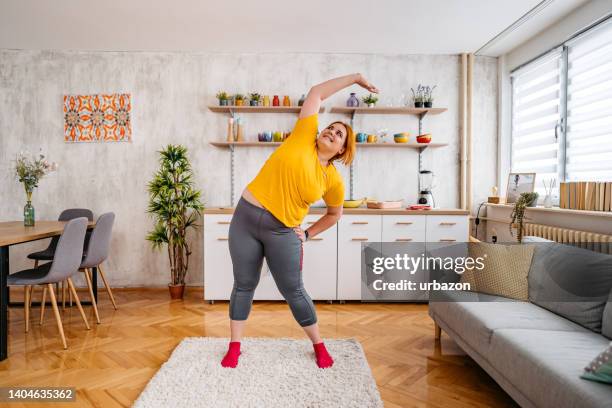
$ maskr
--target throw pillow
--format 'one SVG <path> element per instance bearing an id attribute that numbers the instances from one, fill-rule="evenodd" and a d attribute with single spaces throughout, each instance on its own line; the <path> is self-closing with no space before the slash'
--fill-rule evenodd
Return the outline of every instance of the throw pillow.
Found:
<path id="1" fill-rule="evenodd" d="M 461 278 L 461 283 L 469 283 L 472 291 L 484 293 L 528 302 L 529 297 L 528 282 L 528 275 L 534 250 L 533 245 L 508 244 L 491 244 L 482 242 L 480 243 L 471 243 L 469 247 L 469 256 L 475 259 L 480 257 L 484 259 L 484 268 L 480 270 L 474 268 L 466 269 Z"/>
<path id="2" fill-rule="evenodd" d="M 612 341 L 609 346 L 585 367 L 584 372 L 581 376 L 581 378 L 608 384 L 612 384 Z"/>

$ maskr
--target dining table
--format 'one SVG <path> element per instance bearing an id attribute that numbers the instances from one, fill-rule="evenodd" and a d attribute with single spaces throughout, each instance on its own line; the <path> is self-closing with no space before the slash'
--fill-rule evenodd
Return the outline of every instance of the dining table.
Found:
<path id="1" fill-rule="evenodd" d="M 23 306 L 23 302 L 11 302 L 9 288 L 7 285 L 7 278 L 9 274 L 9 247 L 15 245 L 61 235 L 67 221 L 48 221 L 43 220 L 36 221 L 34 226 L 25 226 L 23 221 L 16 221 L 0 222 L 0 361 L 5 360 L 8 356 L 8 310 L 9 306 Z M 97 300 L 97 268 L 92 268 L 92 283 L 94 295 L 94 299 Z M 92 229 L 96 224 L 91 220 L 88 224 L 88 229 Z"/>

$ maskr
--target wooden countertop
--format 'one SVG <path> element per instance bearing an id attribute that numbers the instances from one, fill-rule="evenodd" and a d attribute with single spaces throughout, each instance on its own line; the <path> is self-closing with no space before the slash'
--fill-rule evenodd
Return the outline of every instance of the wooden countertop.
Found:
<path id="1" fill-rule="evenodd" d="M 470 211 L 458 209 L 443 209 L 421 210 L 408 210 L 404 208 L 394 209 L 371 209 L 364 207 L 357 208 L 343 208 L 343 214 L 368 214 L 377 215 L 381 214 L 388 215 L 463 215 L 467 216 Z M 204 209 L 203 214 L 232 214 L 234 210 L 234 207 L 212 207 Z M 326 208 L 322 207 L 311 207 L 308 214 L 323 214 L 326 212 Z"/>

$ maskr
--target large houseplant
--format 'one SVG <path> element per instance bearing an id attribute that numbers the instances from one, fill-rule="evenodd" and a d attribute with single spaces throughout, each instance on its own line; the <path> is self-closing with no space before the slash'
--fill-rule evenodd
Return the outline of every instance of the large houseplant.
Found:
<path id="1" fill-rule="evenodd" d="M 194 188 L 193 173 L 187 155 L 187 149 L 180 145 L 169 145 L 160 152 L 159 168 L 148 185 L 149 198 L 148 213 L 152 214 L 155 220 L 155 227 L 146 237 L 155 249 L 160 249 L 165 243 L 167 247 L 171 272 L 170 294 L 173 299 L 182 298 L 185 284 L 185 277 L 188 269 L 191 252 L 190 246 L 187 240 L 188 229 L 197 227 L 196 221 L 203 206 L 200 200 L 201 192 Z"/>

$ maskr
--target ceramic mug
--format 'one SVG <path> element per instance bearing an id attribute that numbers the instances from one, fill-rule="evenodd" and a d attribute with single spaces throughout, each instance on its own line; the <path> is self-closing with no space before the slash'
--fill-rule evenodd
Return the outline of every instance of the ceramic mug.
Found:
<path id="1" fill-rule="evenodd" d="M 270 131 L 265 131 L 264 133 L 263 131 L 264 137 L 264 141 L 269 142 L 272 140 L 272 132 Z"/>
<path id="2" fill-rule="evenodd" d="M 367 138 L 367 134 L 365 133 L 361 132 L 356 134 L 356 142 L 358 143 L 362 143 L 366 142 Z"/>

